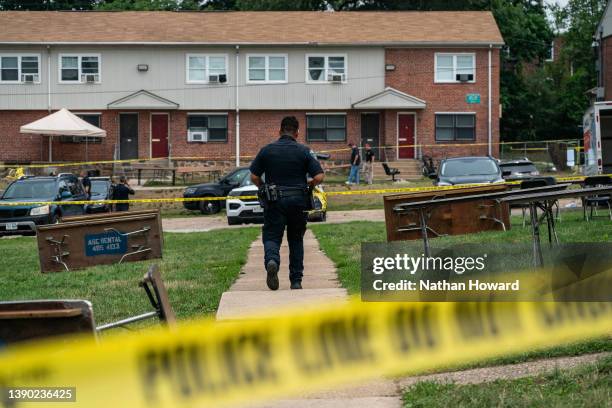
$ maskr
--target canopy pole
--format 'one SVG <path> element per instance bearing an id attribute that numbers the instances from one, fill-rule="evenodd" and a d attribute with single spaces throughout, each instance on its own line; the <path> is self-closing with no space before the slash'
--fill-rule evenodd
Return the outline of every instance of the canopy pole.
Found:
<path id="1" fill-rule="evenodd" d="M 48 159 L 49 163 L 52 163 L 52 146 L 53 136 L 49 136 L 49 157 Z"/>

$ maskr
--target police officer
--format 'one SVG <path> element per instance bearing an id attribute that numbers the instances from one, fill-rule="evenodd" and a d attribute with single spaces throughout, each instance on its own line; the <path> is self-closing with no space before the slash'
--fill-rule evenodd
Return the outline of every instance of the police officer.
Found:
<path id="1" fill-rule="evenodd" d="M 264 263 L 267 274 L 266 284 L 272 290 L 277 290 L 279 286 L 278 273 L 280 262 L 279 252 L 285 228 L 287 228 L 287 237 L 289 248 L 289 276 L 292 289 L 301 289 L 304 251 L 303 242 L 310 200 L 308 189 L 322 182 L 324 177 L 323 169 L 307 147 L 297 142 L 299 131 L 299 122 L 294 116 L 284 117 L 281 123 L 278 140 L 262 148 L 250 166 L 252 182 L 260 188 L 263 184 L 262 177 L 265 173 L 265 182 L 268 187 L 275 187 L 277 199 L 264 206 L 263 240 L 265 255 Z M 307 175 L 313 178 L 307 182 Z"/>

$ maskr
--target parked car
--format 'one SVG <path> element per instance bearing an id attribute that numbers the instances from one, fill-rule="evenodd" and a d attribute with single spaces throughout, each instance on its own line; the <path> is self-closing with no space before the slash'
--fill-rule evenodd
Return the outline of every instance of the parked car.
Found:
<path id="1" fill-rule="evenodd" d="M 108 200 L 112 199 L 112 191 L 113 189 L 110 177 L 90 177 L 91 187 L 91 191 L 90 200 L 94 201 L 103 200 Z M 85 207 L 85 212 L 91 214 L 91 213 L 110 212 L 112 208 L 112 204 L 99 203 L 101 204 L 90 204 Z"/>
<path id="2" fill-rule="evenodd" d="M 246 178 L 250 177 L 249 169 L 245 167 L 240 167 L 221 178 L 217 182 L 211 183 L 200 184 L 188 187 L 184 191 L 183 197 L 187 198 L 200 197 L 226 197 L 231 190 L 240 186 Z M 184 207 L 189 210 L 199 211 L 203 214 L 214 214 L 219 212 L 225 205 L 225 200 L 212 200 L 208 201 L 184 201 Z"/>
<path id="3" fill-rule="evenodd" d="M 87 200 L 87 196 L 81 183 L 75 175 L 67 173 L 63 173 L 57 176 L 50 176 L 38 177 L 26 176 L 12 182 L 6 189 L 0 198 L 0 235 L 23 234 L 32 234 L 36 232 L 36 225 L 58 223 L 64 215 L 82 215 L 84 211 L 84 205 L 59 204 L 47 205 L 34 204 L 39 202 L 62 201 L 66 202 Z M 11 202 L 33 202 L 33 204 L 14 205 L 5 205 Z"/>
<path id="4" fill-rule="evenodd" d="M 252 197 L 257 195 L 258 188 L 250 182 L 250 178 L 239 187 L 233 190 L 229 194 L 230 198 L 226 201 L 226 212 L 229 225 L 233 225 L 245 223 L 252 223 L 263 222 L 263 208 L 261 207 L 257 198 L 241 198 L 244 197 Z M 308 221 L 320 221 L 322 222 L 326 220 L 327 200 L 323 187 L 318 185 L 313 192 L 314 209 L 308 212 Z"/>
<path id="5" fill-rule="evenodd" d="M 521 159 L 517 160 L 509 160 L 500 162 L 499 165 L 502 171 L 502 175 L 505 180 L 510 181 L 518 181 L 530 178 L 535 176 L 539 176 L 539 172 L 536 167 L 532 162 L 527 159 Z"/>
<path id="6" fill-rule="evenodd" d="M 503 182 L 502 172 L 496 160 L 490 157 L 481 157 L 475 156 L 473 157 L 460 157 L 444 159 L 441 162 L 437 173 L 430 176 L 434 181 L 434 185 L 441 186 L 446 186 L 462 184 L 483 184 Z"/>
<path id="7" fill-rule="evenodd" d="M 229 225 L 235 225 L 245 223 L 258 223 L 263 222 L 263 210 L 257 198 L 243 198 L 241 197 L 257 196 L 258 188 L 251 182 L 250 177 L 246 177 L 239 187 L 230 191 L 228 195 L 229 197 L 226 202 L 226 208 L 227 220 Z"/>

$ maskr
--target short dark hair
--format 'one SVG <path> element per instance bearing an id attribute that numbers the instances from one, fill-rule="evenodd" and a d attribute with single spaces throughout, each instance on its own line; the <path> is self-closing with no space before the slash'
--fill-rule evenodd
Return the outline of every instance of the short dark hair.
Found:
<path id="1" fill-rule="evenodd" d="M 283 132 L 289 132 L 293 133 L 296 132 L 299 128 L 299 122 L 295 116 L 287 116 L 282 119 L 280 129 Z"/>

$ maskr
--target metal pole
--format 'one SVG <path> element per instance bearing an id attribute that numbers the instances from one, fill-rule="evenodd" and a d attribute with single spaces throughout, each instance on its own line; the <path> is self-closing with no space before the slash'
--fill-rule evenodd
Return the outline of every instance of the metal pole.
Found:
<path id="1" fill-rule="evenodd" d="M 423 208 L 420 208 L 419 211 L 421 232 L 424 244 L 424 255 L 428 258 L 430 254 L 430 250 L 427 230 L 427 226 L 425 214 Z"/>
<path id="2" fill-rule="evenodd" d="M 492 100 L 491 102 L 492 94 L 492 83 L 491 85 L 492 77 L 492 50 L 491 52 L 492 45 L 490 45 L 488 52 L 488 113 L 488 155 L 492 157 Z"/>
<path id="3" fill-rule="evenodd" d="M 99 326 L 96 329 L 96 331 L 101 331 L 106 330 L 112 328 L 123 326 L 127 324 L 132 323 L 143 320 L 150 319 L 148 318 L 159 316 L 159 312 L 155 311 L 146 313 L 136 316 L 128 318 L 115 322 Z"/>
<path id="4" fill-rule="evenodd" d="M 534 267 L 540 267 L 543 265 L 543 261 L 540 242 L 539 224 L 537 214 L 537 205 L 534 201 L 529 203 L 530 216 L 532 227 L 532 239 L 534 262 Z"/>
<path id="5" fill-rule="evenodd" d="M 239 45 L 236 45 L 235 62 L 235 77 L 234 81 L 235 85 L 235 122 L 236 154 L 236 159 L 235 161 L 236 167 L 240 167 L 240 125 L 239 90 L 239 62 L 240 50 Z"/>

